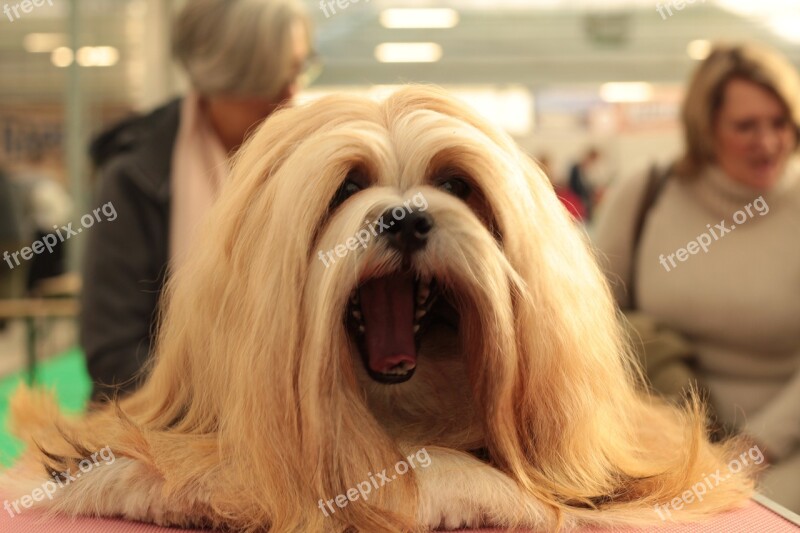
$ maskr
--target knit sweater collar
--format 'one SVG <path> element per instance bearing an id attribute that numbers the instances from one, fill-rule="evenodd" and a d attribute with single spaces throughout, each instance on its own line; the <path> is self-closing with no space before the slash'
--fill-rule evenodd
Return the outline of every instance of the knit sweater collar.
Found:
<path id="1" fill-rule="evenodd" d="M 722 169 L 715 165 L 709 166 L 691 185 L 696 198 L 707 208 L 717 216 L 725 219 L 730 218 L 732 214 L 757 198 L 762 197 L 768 205 L 772 205 L 776 199 L 793 187 L 800 185 L 800 158 L 792 157 L 789 161 L 783 174 L 773 187 L 767 190 L 755 189 L 747 185 L 735 181 L 728 176 Z"/>

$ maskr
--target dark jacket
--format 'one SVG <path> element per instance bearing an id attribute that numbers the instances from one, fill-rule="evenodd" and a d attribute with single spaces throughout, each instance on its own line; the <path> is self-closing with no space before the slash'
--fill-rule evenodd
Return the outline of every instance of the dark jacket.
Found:
<path id="1" fill-rule="evenodd" d="M 594 192 L 591 186 L 587 181 L 580 163 L 575 163 L 570 169 L 568 183 L 569 189 L 579 197 L 583 204 L 585 211 L 585 218 L 591 221 L 594 204 Z"/>
<path id="2" fill-rule="evenodd" d="M 180 101 L 176 100 L 144 116 L 127 120 L 101 135 L 91 144 L 90 153 L 97 170 L 98 188 L 95 207 L 111 201 L 117 213 L 117 219 L 110 223 L 98 225 L 89 232 L 84 263 L 84 279 L 80 325 L 81 342 L 86 355 L 88 370 L 94 384 L 92 399 L 99 399 L 105 394 L 113 396 L 115 390 L 128 392 L 136 388 L 143 366 L 149 357 L 155 330 L 158 303 L 167 274 L 170 197 L 170 180 L 172 153 L 177 135 L 180 113 Z"/>

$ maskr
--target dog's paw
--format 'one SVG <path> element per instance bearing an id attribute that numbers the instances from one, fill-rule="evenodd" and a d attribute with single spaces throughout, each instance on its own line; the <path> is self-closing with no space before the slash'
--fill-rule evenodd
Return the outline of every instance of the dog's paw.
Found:
<path id="1" fill-rule="evenodd" d="M 477 528 L 484 525 L 482 511 L 472 503 L 454 497 L 441 491 L 437 494 L 429 494 L 420 504 L 418 512 L 418 522 L 429 529 L 452 530 L 463 528 Z"/>
<path id="2" fill-rule="evenodd" d="M 489 465 L 463 453 L 442 450 L 430 451 L 431 462 L 429 467 L 415 471 L 419 493 L 417 517 L 420 526 L 450 530 L 465 527 L 473 528 L 488 527 L 506 528 L 511 527 L 550 528 L 555 522 L 555 517 L 537 500 L 520 489 L 512 479 Z"/>
<path id="3" fill-rule="evenodd" d="M 514 484 L 498 471 L 464 454 L 442 451 L 429 452 L 432 458 L 430 467 L 416 472 L 419 492 L 419 503 L 417 518 L 421 526 L 451 530 L 464 527 L 475 528 L 493 526 L 501 526 L 513 521 L 518 512 L 509 505 L 511 498 L 503 497 Z"/>

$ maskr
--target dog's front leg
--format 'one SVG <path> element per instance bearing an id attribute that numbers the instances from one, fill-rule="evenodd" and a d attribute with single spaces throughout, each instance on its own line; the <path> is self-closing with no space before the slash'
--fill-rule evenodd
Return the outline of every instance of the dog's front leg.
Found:
<path id="1" fill-rule="evenodd" d="M 555 523 L 554 514 L 538 501 L 523 492 L 512 479 L 498 470 L 466 454 L 442 449 L 429 450 L 431 460 L 428 468 L 418 468 L 414 471 L 418 481 L 419 503 L 417 518 L 421 525 L 431 528 L 457 529 L 463 527 L 531 527 L 547 529 Z"/>
<path id="2" fill-rule="evenodd" d="M 98 463 L 91 471 L 84 474 L 74 470 L 55 474 L 52 478 L 40 475 L 41 465 L 30 463 L 13 469 L 0 478 L 0 484 L 9 496 L 15 495 L 19 501 L 26 495 L 46 494 L 46 498 L 38 498 L 32 507 L 42 511 L 60 513 L 72 516 L 114 516 L 166 526 L 191 527 L 210 523 L 208 507 L 203 501 L 203 491 L 198 487 L 178 499 L 165 500 L 163 492 L 164 482 L 155 470 L 139 461 L 121 457 L 108 464 Z"/>

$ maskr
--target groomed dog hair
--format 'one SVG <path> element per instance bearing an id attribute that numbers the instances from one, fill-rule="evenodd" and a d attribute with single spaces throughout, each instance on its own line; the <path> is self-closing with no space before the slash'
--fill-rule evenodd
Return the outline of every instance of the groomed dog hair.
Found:
<path id="1" fill-rule="evenodd" d="M 604 280 L 582 236 L 557 199 L 548 180 L 507 135 L 438 89 L 417 86 L 401 89 L 381 103 L 348 96 L 333 96 L 274 114 L 247 142 L 186 263 L 170 279 L 152 372 L 139 392 L 73 420 L 61 415 L 45 393 L 21 389 L 12 404 L 15 430 L 31 444 L 18 467 L 6 475 L 5 486 L 23 495 L 46 479 L 43 473 L 73 468 L 87 452 L 109 446 L 118 459 L 62 489 L 41 507 L 70 514 L 118 515 L 162 524 L 224 526 L 243 531 L 343 531 L 349 526 L 363 532 L 424 530 L 437 526 L 526 526 L 550 530 L 584 524 L 639 525 L 662 523 L 653 506 L 671 502 L 737 455 L 743 443 L 711 444 L 706 437 L 703 412 L 696 400 L 681 409 L 647 395 Z M 422 336 L 415 376 L 401 384 L 376 383 L 346 324 L 353 292 L 366 281 L 410 268 L 418 277 L 434 279 L 458 316 L 456 327 L 433 326 Z M 382 235 L 326 265 L 317 252 L 333 249 L 382 214 L 421 193 L 433 225 L 424 248 L 409 256 L 391 247 Z M 429 468 L 414 470 L 325 517 L 317 505 L 424 447 L 432 457 Z M 696 520 L 738 505 L 752 492 L 752 472 L 741 472 L 671 515 L 676 520 Z M 440 185 L 455 175 L 472 193 L 464 200 Z M 334 201 L 344 182 L 356 175 L 361 189 L 341 202 Z"/>

